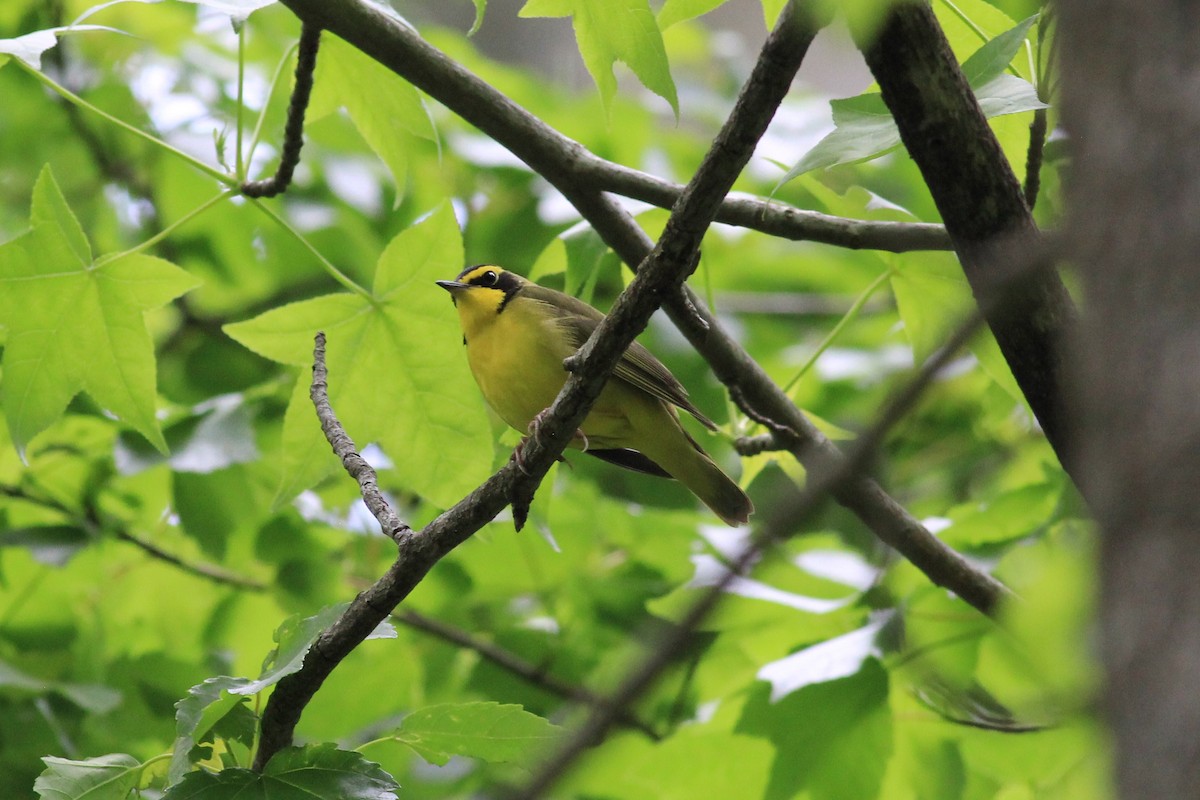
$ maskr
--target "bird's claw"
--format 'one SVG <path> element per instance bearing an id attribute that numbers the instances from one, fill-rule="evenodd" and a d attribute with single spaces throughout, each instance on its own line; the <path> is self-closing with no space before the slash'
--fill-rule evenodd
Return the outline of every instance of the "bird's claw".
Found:
<path id="1" fill-rule="evenodd" d="M 541 437 L 541 429 L 549 413 L 549 409 L 545 409 L 537 414 L 530 422 L 527 430 L 529 434 L 520 441 L 513 452 L 512 459 L 522 473 L 527 475 L 532 474 L 525 468 L 524 455 L 524 447 L 531 438 L 541 445 L 546 446 Z M 581 429 L 577 429 L 572 439 L 582 440 L 582 451 L 587 451 L 589 444 L 588 439 Z M 563 455 L 559 454 L 556 459 L 558 462 L 567 463 Z"/>

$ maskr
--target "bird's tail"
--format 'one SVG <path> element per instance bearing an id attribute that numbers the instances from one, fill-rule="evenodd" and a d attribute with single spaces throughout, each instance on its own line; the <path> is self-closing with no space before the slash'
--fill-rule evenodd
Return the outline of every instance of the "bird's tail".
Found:
<path id="1" fill-rule="evenodd" d="M 731 478 L 726 475 L 691 436 L 680 427 L 681 437 L 660 437 L 656 439 L 669 438 L 663 453 L 646 454 L 683 484 L 720 518 L 729 525 L 735 527 L 747 523 L 750 515 L 754 512 L 754 505 L 750 499 Z"/>

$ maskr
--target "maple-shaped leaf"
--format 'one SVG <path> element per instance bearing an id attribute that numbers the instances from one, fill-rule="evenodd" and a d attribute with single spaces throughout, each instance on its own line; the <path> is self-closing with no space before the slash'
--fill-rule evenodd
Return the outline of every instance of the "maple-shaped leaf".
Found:
<path id="1" fill-rule="evenodd" d="M 599 91 L 607 114 L 617 90 L 617 80 L 612 66 L 618 61 L 625 63 L 646 87 L 669 103 L 677 119 L 679 115 L 677 90 L 670 72 L 668 59 L 661 31 L 647 0 L 527 0 L 518 15 L 522 17 L 556 17 L 571 16 L 580 54 Z"/>
<path id="2" fill-rule="evenodd" d="M 86 390 L 97 403 L 128 424 L 163 452 L 167 449 L 156 417 L 156 368 L 153 344 L 143 319 L 144 312 L 163 305 L 197 285 L 198 281 L 180 268 L 155 257 L 136 254 L 107 259 L 93 257 L 90 244 L 47 166 L 42 171 L 32 193 L 31 230 L 0 247 L 0 322 L 7 330 L 0 400 L 14 445 L 22 455 L 31 438 L 58 420 L 75 394 Z"/>
<path id="3" fill-rule="evenodd" d="M 375 441 L 386 451 L 402 484 L 443 508 L 455 503 L 489 475 L 493 454 L 493 440 L 483 401 L 468 370 L 456 313 L 448 296 L 433 281 L 454 277 L 461 269 L 463 254 L 461 235 L 448 203 L 417 225 L 397 235 L 380 256 L 371 295 L 333 294 L 286 305 L 247 321 L 226 326 L 224 331 L 248 348 L 281 363 L 311 366 L 314 333 L 326 331 L 329 400 L 345 429 L 359 447 Z M 328 475 L 338 465 L 320 429 L 309 395 L 309 372 L 302 371 L 285 414 L 283 434 L 282 481 L 276 503 L 285 502 Z"/>

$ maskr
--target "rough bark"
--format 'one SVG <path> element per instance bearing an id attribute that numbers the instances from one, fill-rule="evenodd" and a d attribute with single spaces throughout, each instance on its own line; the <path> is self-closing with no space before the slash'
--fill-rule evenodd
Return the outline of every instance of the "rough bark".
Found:
<path id="1" fill-rule="evenodd" d="M 1200 519 L 1200 230 L 1200 4 L 1178 0 L 1062 0 L 1060 26 L 1065 117 L 1074 157 L 1069 187 L 1070 239 L 1085 286 L 1085 313 L 1076 347 L 1073 394 L 1078 416 L 1078 458 L 1102 532 L 1101 598 L 1102 655 L 1107 674 L 1103 703 L 1114 736 L 1117 782 L 1121 798 L 1200 798 Z"/>

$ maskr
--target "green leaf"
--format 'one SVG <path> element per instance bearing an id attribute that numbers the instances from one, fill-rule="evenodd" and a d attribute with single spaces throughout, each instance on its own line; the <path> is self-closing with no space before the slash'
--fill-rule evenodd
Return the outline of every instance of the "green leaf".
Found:
<path id="1" fill-rule="evenodd" d="M 779 182 L 776 188 L 809 171 L 876 158 L 901 144 L 901 137 L 880 93 L 867 93 L 849 98 L 832 100 L 830 104 L 835 128 L 797 162 Z M 1003 72 L 1023 41 L 1030 25 L 1036 20 L 1036 15 L 984 45 L 963 65 L 975 93 L 986 118 L 991 118 L 1048 107 L 1037 96 L 1036 90 L 1028 81 Z"/>
<path id="2" fill-rule="evenodd" d="M 1036 88 L 1028 82 L 1015 76 L 1006 73 L 998 75 L 976 90 L 976 95 L 985 116 L 989 118 L 1047 108 L 1049 106 L 1038 98 Z"/>
<path id="3" fill-rule="evenodd" d="M 871 93 L 853 97 L 830 101 L 835 130 L 826 136 L 778 181 L 781 185 L 804 173 L 817 169 L 874 158 L 898 146 L 901 142 L 899 132 L 889 111 L 878 93 Z"/>
<path id="4" fill-rule="evenodd" d="M 600 92 L 605 109 L 609 111 L 618 86 L 611 66 L 617 61 L 623 61 L 647 88 L 667 100 L 678 119 L 679 111 L 677 92 L 671 75 L 661 32 L 646 0 L 528 0 L 519 13 L 523 17 L 549 17 L 572 16 L 575 34 L 581 55 Z"/>
<path id="5" fill-rule="evenodd" d="M 125 800 L 137 783 L 141 770 L 141 762 L 127 754 L 110 754 L 104 756 L 78 761 L 52 757 L 43 757 L 46 768 L 34 782 L 34 791 L 44 800 Z"/>
<path id="6" fill-rule="evenodd" d="M 604 746 L 593 749 L 567 777 L 559 797 L 599 798 L 614 797 L 678 800 L 761 798 L 765 789 L 771 758 L 771 746 L 761 739 L 716 731 L 701 725 L 684 725 L 660 742 L 651 741 L 641 734 L 613 734 L 605 738 Z"/>
<path id="7" fill-rule="evenodd" d="M 345 603 L 324 607 L 317 614 L 307 617 L 297 614 L 286 619 L 276 630 L 274 636 L 277 646 L 268 657 L 266 666 L 258 679 L 238 685 L 229 689 L 232 694 L 247 695 L 256 693 L 275 684 L 284 677 L 297 671 L 302 667 L 305 656 L 318 636 L 343 615 L 350 603 Z M 381 622 L 367 639 L 384 638 L 396 638 L 395 630 L 389 622 Z"/>
<path id="8" fill-rule="evenodd" d="M 195 761 L 194 750 L 197 744 L 205 740 L 206 736 L 218 722 L 238 706 L 246 702 L 247 697 L 231 692 L 250 683 L 247 679 L 225 676 L 210 678 L 188 690 L 187 696 L 176 703 L 176 736 L 173 747 L 173 753 L 168 772 L 168 782 L 172 784 L 178 781 Z"/>
<path id="9" fill-rule="evenodd" d="M 735 732 L 768 738 L 777 748 L 765 800 L 786 800 L 807 789 L 807 795 L 825 800 L 854 800 L 878 796 L 882 777 L 893 747 L 893 723 L 888 705 L 888 676 L 878 662 L 871 660 L 854 676 L 831 682 L 812 685 L 788 695 L 776 703 L 771 703 L 765 686 L 752 692 Z"/>
<path id="10" fill-rule="evenodd" d="M 666 0 L 658 14 L 657 21 L 659 28 L 664 31 L 676 23 L 701 16 L 724 4 L 728 0 Z"/>
<path id="11" fill-rule="evenodd" d="M 1041 14 L 1034 14 L 1007 31 L 994 38 L 981 47 L 960 66 L 971 87 L 979 87 L 1004 72 L 1023 45 L 1029 30 Z"/>
<path id="12" fill-rule="evenodd" d="M 467 34 L 468 37 L 473 36 L 480 28 L 483 22 L 487 4 L 487 0 L 473 0 L 476 12 L 474 21 Z"/>
<path id="13" fill-rule="evenodd" d="M 0 247 L 0 322 L 8 331 L 0 399 L 14 444 L 22 456 L 31 438 L 57 420 L 75 394 L 85 389 L 101 406 L 130 425 L 161 451 L 167 448 L 155 416 L 156 396 L 155 357 L 142 314 L 165 304 L 198 284 L 190 275 L 164 260 L 140 254 L 103 262 L 93 261 L 88 241 L 48 169 L 44 167 L 34 189 L 31 216 L 32 230 Z"/>
<path id="14" fill-rule="evenodd" d="M 982 500 L 951 512 L 949 516 L 954 522 L 950 527 L 939 533 L 939 537 L 954 548 L 973 548 L 1012 541 L 1030 534 L 1050 521 L 1060 499 L 1062 487 L 1058 482 L 1027 485 L 1008 492 L 994 494 L 991 498 Z"/>
<path id="15" fill-rule="evenodd" d="M 762 9 L 764 18 L 765 26 L 768 31 L 773 29 L 783 8 L 786 4 L 786 0 L 761 0 Z"/>
<path id="16" fill-rule="evenodd" d="M 491 762 L 514 762 L 529 764 L 545 754 L 546 748 L 561 738 L 563 729 L 517 705 L 504 705 L 493 702 L 442 703 L 417 710 L 406 716 L 393 736 L 396 740 L 409 746 L 426 760 L 442 766 L 454 755 L 468 756 Z"/>
<path id="17" fill-rule="evenodd" d="M 339 750 L 332 742 L 304 747 L 290 747 L 280 751 L 269 761 L 261 773 L 242 768 L 226 769 L 218 773 L 199 771 L 189 773 L 165 792 L 162 800 L 288 800 L 326 798 L 340 800 L 396 800 L 398 784 L 388 773 L 356 752 Z"/>
<path id="18" fill-rule="evenodd" d="M 972 308 L 973 301 L 969 286 L 955 258 L 949 254 L 922 254 L 920 259 L 884 256 L 898 266 L 891 275 L 890 282 L 907 337 L 913 349 L 916 363 L 922 363 L 945 342 L 949 335 Z"/>
<path id="19" fill-rule="evenodd" d="M 327 34 L 323 39 L 315 73 L 310 113 L 312 119 L 320 118 L 340 107 L 345 109 L 363 138 L 389 169 L 396 186 L 395 205 L 399 205 L 405 193 L 413 137 L 437 142 L 437 134 L 431 117 L 421 96 L 413 86 L 385 67 L 335 36 Z M 477 25 L 483 11 L 477 11 Z"/>
<path id="20" fill-rule="evenodd" d="M 810 685 L 827 682 L 851 676 L 859 671 L 868 658 L 879 656 L 880 652 L 876 644 L 879 633 L 890 614 L 874 620 L 862 628 L 803 649 L 763 666 L 758 673 L 758 678 L 771 684 L 771 702 L 775 702 L 789 694 Z"/>
<path id="21" fill-rule="evenodd" d="M 251 320 L 224 327 L 229 336 L 268 358 L 288 364 L 311 365 L 313 335 L 319 330 L 326 331 L 330 402 L 347 432 L 360 446 L 376 441 L 393 460 L 399 482 L 443 508 L 451 506 L 484 480 L 492 468 L 493 439 L 485 408 L 461 349 L 461 332 L 451 301 L 433 281 L 459 273 L 463 260 L 461 237 L 450 205 L 444 205 L 429 218 L 396 236 L 379 258 L 373 296 L 330 295 L 277 308 Z M 309 396 L 307 370 L 296 385 L 284 421 L 281 489 L 276 503 L 289 499 L 318 482 L 338 466 L 319 427 Z"/>

